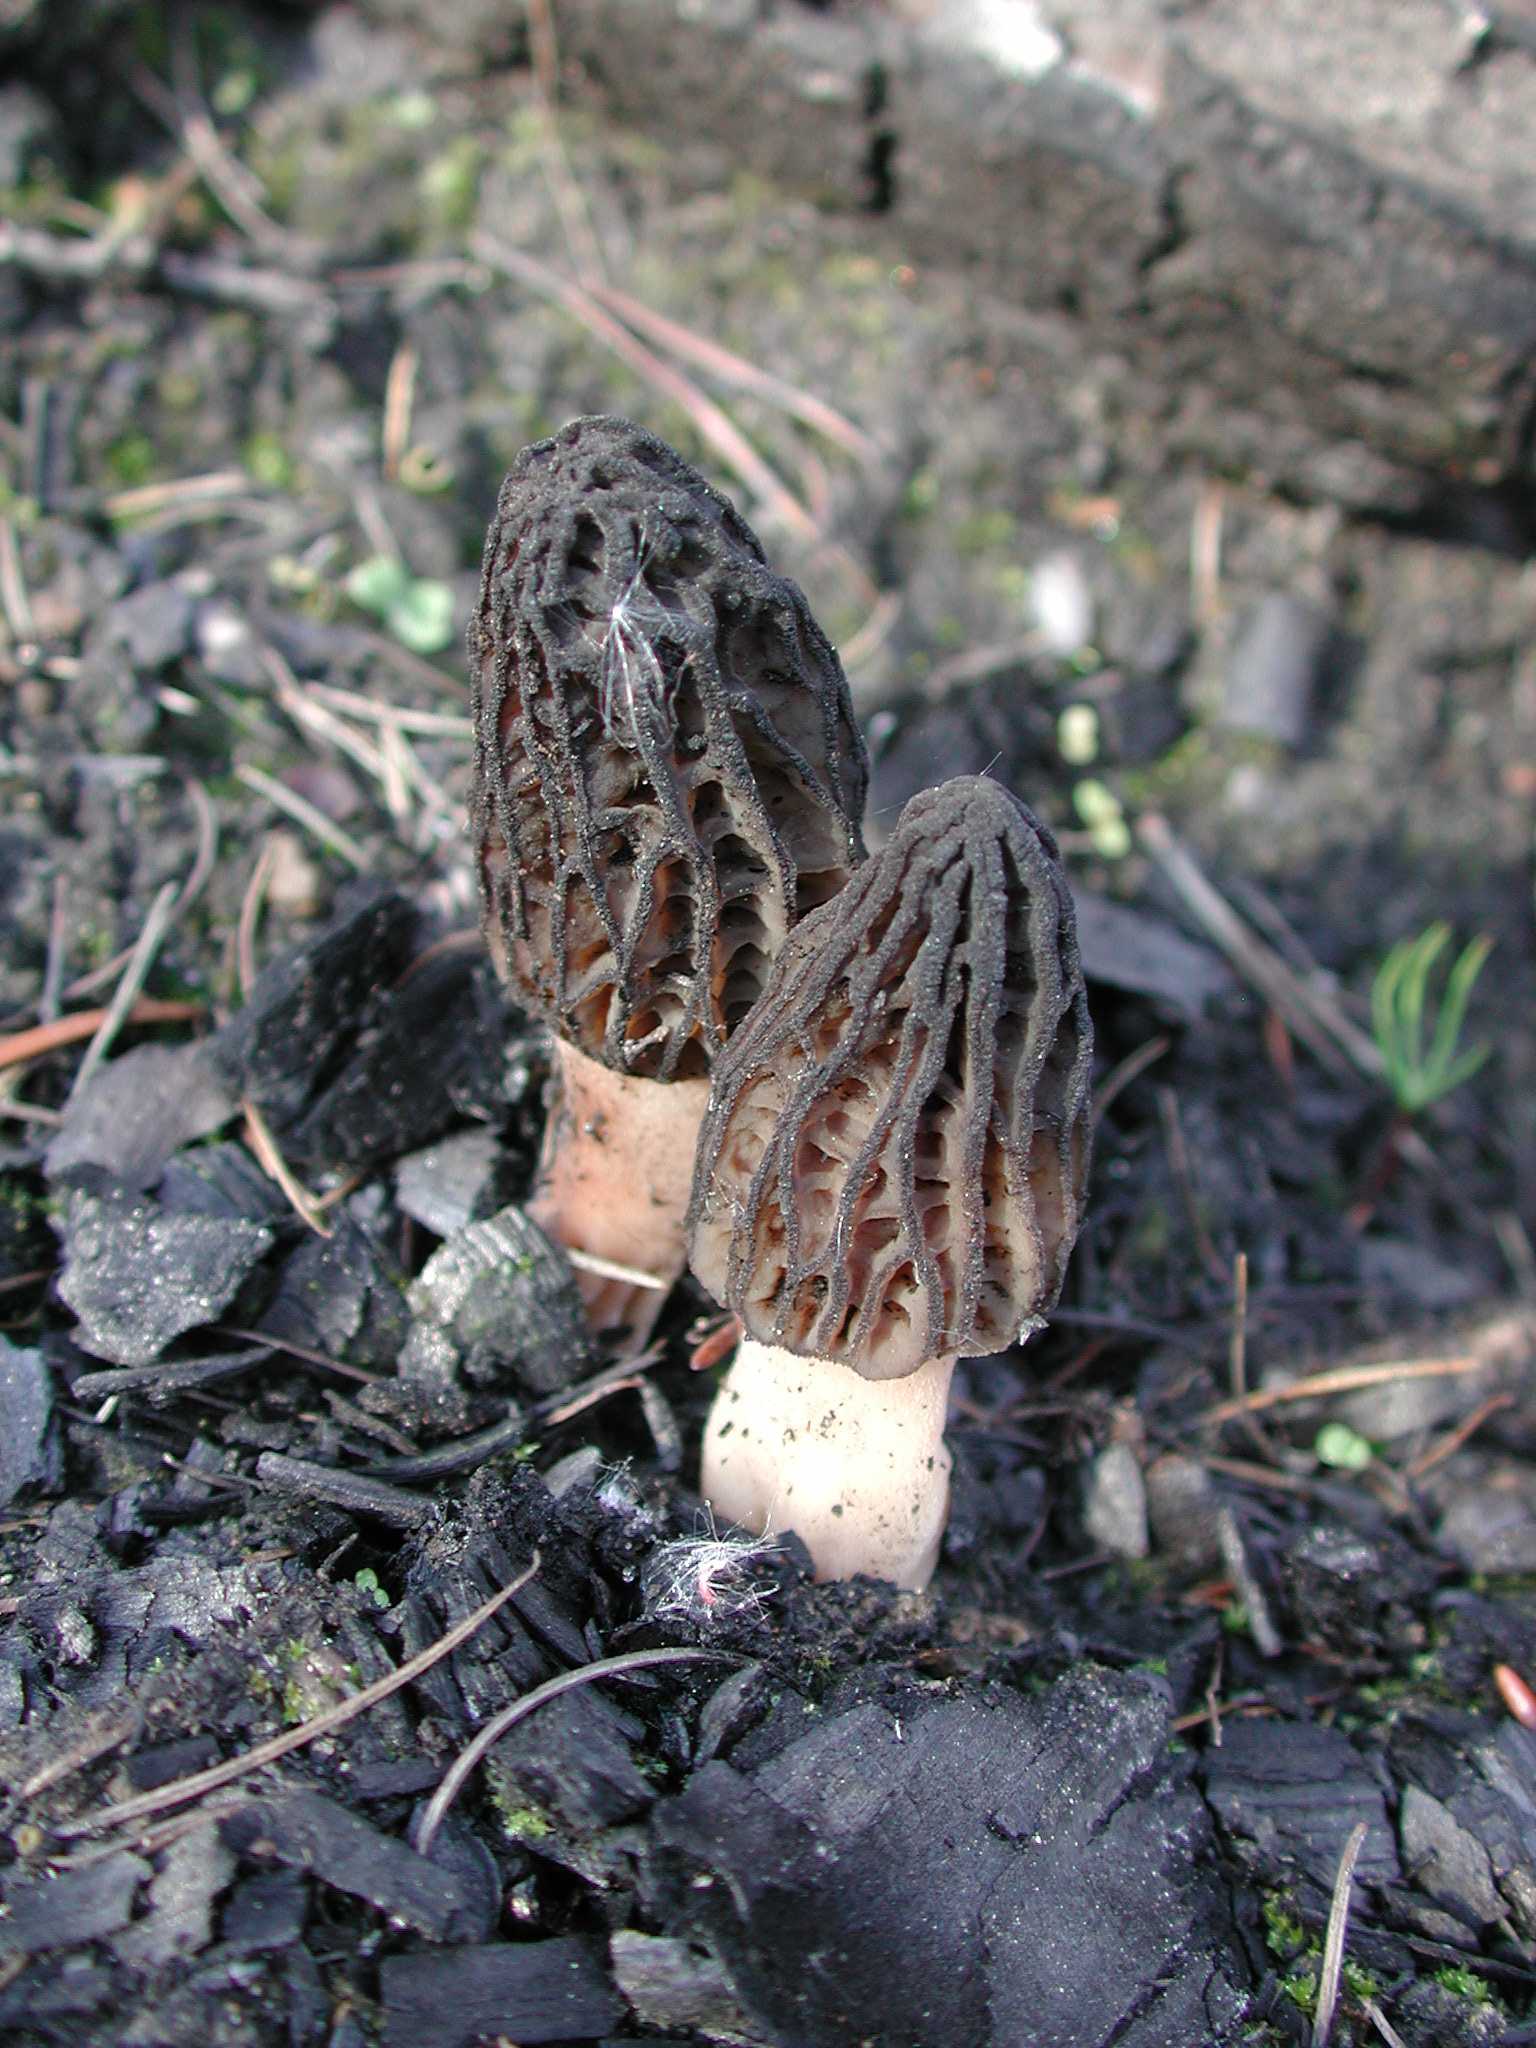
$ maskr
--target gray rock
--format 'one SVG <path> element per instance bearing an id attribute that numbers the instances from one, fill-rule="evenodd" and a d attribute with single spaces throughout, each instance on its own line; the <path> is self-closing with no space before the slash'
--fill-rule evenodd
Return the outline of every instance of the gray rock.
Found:
<path id="1" fill-rule="evenodd" d="M 1437 1533 L 1440 1545 L 1454 1555 L 1468 1571 L 1500 1574 L 1536 1572 L 1536 1501 L 1532 1497 L 1529 1467 L 1513 1464 L 1486 1471 L 1468 1470 L 1458 1482 L 1443 1513 Z"/>
<path id="2" fill-rule="evenodd" d="M 1321 609 L 1293 593 L 1276 591 L 1265 597 L 1248 617 L 1234 644 L 1227 666 L 1220 722 L 1232 729 L 1296 749 L 1306 740 L 1311 724 L 1314 697 L 1330 656 L 1333 622 Z"/>
<path id="3" fill-rule="evenodd" d="M 1094 1460 L 1088 1478 L 1083 1518 L 1089 1535 L 1098 1547 L 1123 1558 L 1143 1558 L 1149 1553 L 1149 1538 L 1146 1491 L 1137 1454 L 1128 1443 L 1114 1443 L 1105 1448 Z"/>
<path id="4" fill-rule="evenodd" d="M 136 671 L 153 671 L 167 667 L 182 657 L 191 647 L 195 603 L 190 593 L 177 582 L 167 581 L 146 585 L 120 600 L 111 613 L 111 630 L 123 645 Z"/>

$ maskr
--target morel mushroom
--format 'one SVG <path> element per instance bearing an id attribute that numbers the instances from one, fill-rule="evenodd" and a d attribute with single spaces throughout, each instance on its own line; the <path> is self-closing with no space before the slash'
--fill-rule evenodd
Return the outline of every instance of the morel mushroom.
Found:
<path id="1" fill-rule="evenodd" d="M 633 1289 L 585 1277 L 589 1312 L 598 1327 L 621 1325 L 634 1344 L 684 1262 L 683 1217 L 712 1061 L 759 996 L 784 937 L 805 912 L 836 894 L 864 854 L 860 830 L 868 767 L 841 666 L 795 585 L 770 571 L 756 537 L 731 505 L 663 443 L 621 418 L 592 417 L 524 450 L 505 481 L 486 544 L 480 601 L 468 638 L 474 688 L 475 764 L 471 821 L 489 946 L 503 979 L 555 1030 L 564 1104 L 550 1125 L 533 1215 L 565 1245 L 653 1276 L 662 1289 L 647 1304 Z"/>
<path id="2" fill-rule="evenodd" d="M 822 1578 L 868 1573 L 920 1588 L 932 1574 L 947 1514 L 950 1459 L 942 1438 L 955 1358 L 1002 1350 L 1029 1333 L 1057 1297 L 1080 1219 L 1087 1163 L 1091 1036 L 1070 896 L 1052 838 L 1018 799 L 986 778 L 963 778 L 911 799 L 883 850 L 790 936 L 763 997 L 716 1067 L 690 1209 L 694 1274 L 740 1316 L 746 1335 L 707 1423 L 700 1488 L 722 1522 L 798 1531 Z"/>

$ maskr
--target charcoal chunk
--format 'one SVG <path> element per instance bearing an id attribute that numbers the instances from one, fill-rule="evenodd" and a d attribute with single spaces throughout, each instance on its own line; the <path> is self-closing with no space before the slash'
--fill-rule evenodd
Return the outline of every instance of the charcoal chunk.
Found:
<path id="1" fill-rule="evenodd" d="M 153 1187 L 178 1149 L 214 1131 L 234 1113 L 236 1101 L 206 1045 L 166 1048 L 149 1044 L 129 1051 L 104 1066 L 68 1106 L 62 1126 L 47 1148 L 44 1165 L 52 1178 L 77 1165 L 95 1165 L 112 1172 L 124 1185 L 140 1190 Z"/>
<path id="2" fill-rule="evenodd" d="M 550 1394 L 572 1383 L 587 1358 L 588 1341 L 581 1303 L 569 1264 L 523 1210 L 513 1204 L 485 1221 L 464 1226 L 433 1254 L 408 1293 L 414 1324 L 399 1361 L 401 1376 L 449 1386 L 463 1378 L 473 1384 L 490 1385 L 509 1380 L 536 1394 Z"/>
<path id="3" fill-rule="evenodd" d="M 617 2025 L 624 2015 L 624 2004 L 613 1989 L 596 1947 L 577 1936 L 549 1940 L 459 1948 L 445 1955 L 422 1954 L 388 1957 L 379 1970 L 387 2048 L 471 2048 L 483 2038 L 503 2037 L 534 2048 L 534 2044 L 586 2041 Z"/>
<path id="4" fill-rule="evenodd" d="M 702 1942 L 724 1964 L 735 1994 L 765 2038 L 824 2048 L 873 2039 L 886 2048 L 929 2048 L 940 2040 L 990 2048 L 1078 2048 L 1085 2040 L 1158 2048 L 1236 2041 L 1246 2005 L 1241 1964 L 1213 1882 L 1200 1869 L 1211 1848 L 1203 1811 L 1167 1757 L 1165 1704 L 1151 1686 L 1079 1671 L 1036 1700 L 989 1688 L 901 1712 L 869 1703 L 826 1722 L 747 1778 L 727 1763 L 705 1765 L 681 1795 L 655 1809 L 648 1828 L 648 1908 L 672 1936 Z"/>
<path id="5" fill-rule="evenodd" d="M 58 1450 L 50 1432 L 52 1401 L 49 1375 L 40 1350 L 34 1347 L 18 1347 L 0 1336 L 0 1509 L 8 1507 L 24 1487 L 55 1484 L 60 1474 Z"/>
<path id="6" fill-rule="evenodd" d="M 1227 1722 L 1220 1748 L 1211 1750 L 1203 1766 L 1206 1795 L 1222 1826 L 1267 1877 L 1305 1875 L 1326 1894 L 1331 1888 L 1346 1841 L 1357 1821 L 1368 1825 L 1355 1868 L 1356 1885 L 1396 1883 L 1401 1873 L 1382 1788 L 1346 1735 L 1338 1729 L 1269 1720 L 1240 1719 Z"/>
<path id="7" fill-rule="evenodd" d="M 296 1161 L 363 1171 L 426 1143 L 468 1116 L 491 1114 L 498 1104 L 506 1023 L 504 1007 L 486 962 L 449 952 L 430 959 L 375 1004 L 348 1055 L 303 1112 L 282 1133 L 285 1150 Z"/>
<path id="8" fill-rule="evenodd" d="M 50 1878 L 16 1881 L 13 1871 L 5 1887 L 6 1915 L 0 1919 L 0 1959 L 78 1945 L 113 1934 L 129 1922 L 140 1885 L 152 1875 L 149 1863 L 126 1851 L 118 1851 L 97 1863 Z"/>
<path id="9" fill-rule="evenodd" d="M 320 933 L 271 962 L 260 974 L 248 1002 L 217 1037 L 217 1056 L 240 1093 L 251 1096 L 276 1124 L 284 1127 L 300 1114 L 316 1083 L 355 1032 L 364 1007 L 376 990 L 392 982 L 404 967 L 417 916 L 408 902 L 392 890 L 372 889 Z"/>
<path id="10" fill-rule="evenodd" d="M 156 1359 L 173 1338 L 215 1320 L 274 1242 L 269 1228 L 238 1220 L 174 1213 L 106 1176 L 93 1175 L 90 1185 L 72 1186 L 58 1227 L 65 1253 L 58 1293 L 79 1319 L 74 1341 L 84 1350 L 122 1366 L 142 1366 Z"/>
<path id="11" fill-rule="evenodd" d="M 220 1822 L 224 1841 L 242 1854 L 262 1857 L 314 1875 L 437 1941 L 452 1940 L 478 1928 L 483 1920 L 482 1886 L 473 1878 L 440 1867 L 320 1793 L 296 1792 L 253 1802 Z"/>
<path id="12" fill-rule="evenodd" d="M 301 1936 L 308 1914 L 308 1884 L 299 1872 L 281 1870 L 247 1877 L 233 1889 L 224 1910 L 220 1932 L 224 1942 L 233 1948 L 255 1952 L 286 1949 Z"/>

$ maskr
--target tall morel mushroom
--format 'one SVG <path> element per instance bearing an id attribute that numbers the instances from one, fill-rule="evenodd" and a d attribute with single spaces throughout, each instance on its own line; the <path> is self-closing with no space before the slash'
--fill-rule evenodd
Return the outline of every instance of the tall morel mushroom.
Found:
<path id="1" fill-rule="evenodd" d="M 867 765 L 841 666 L 795 585 L 770 571 L 756 537 L 730 504 L 662 442 L 623 419 L 592 416 L 523 451 L 504 483 L 486 544 L 480 600 L 469 634 L 476 747 L 471 823 L 489 945 L 502 977 L 555 1030 L 563 1105 L 551 1123 L 532 1213 L 560 1242 L 671 1284 L 684 1264 L 683 1217 L 711 1064 L 763 989 L 774 956 L 801 915 L 838 893 L 859 860 Z M 641 1336 L 648 1314 L 632 1289 L 588 1279 L 584 1285 L 593 1322 Z"/>
<path id="2" fill-rule="evenodd" d="M 798 1531 L 823 1578 L 869 1572 L 917 1588 L 932 1574 L 947 1513 L 949 1460 L 942 1438 L 954 1359 L 1004 1349 L 1026 1334 L 1056 1299 L 1081 1216 L 1087 1160 L 1091 1037 L 1070 895 L 1051 837 L 1017 798 L 986 778 L 964 778 L 911 799 L 885 848 L 789 937 L 764 996 L 719 1062 L 701 1137 L 690 1214 L 693 1272 L 741 1318 L 746 1334 L 706 1426 L 701 1489 L 722 1521 Z"/>

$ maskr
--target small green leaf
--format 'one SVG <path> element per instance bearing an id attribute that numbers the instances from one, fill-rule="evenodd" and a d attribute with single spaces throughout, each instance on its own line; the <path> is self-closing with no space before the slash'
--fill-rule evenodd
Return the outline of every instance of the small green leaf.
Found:
<path id="1" fill-rule="evenodd" d="M 453 591 L 447 583 L 423 580 L 411 583 L 385 614 L 385 626 L 403 646 L 418 654 L 430 655 L 441 651 L 451 644 L 455 633 Z"/>
<path id="2" fill-rule="evenodd" d="M 1336 1470 L 1362 1471 L 1374 1463 L 1375 1453 L 1370 1442 L 1346 1424 L 1336 1421 L 1321 1425 L 1314 1439 L 1313 1450 L 1320 1463 Z"/>
<path id="3" fill-rule="evenodd" d="M 384 619 L 410 586 L 411 577 L 403 562 L 396 557 L 376 554 L 356 566 L 348 575 L 345 586 L 347 596 L 356 604 Z"/>

